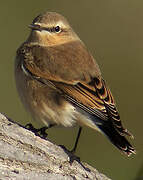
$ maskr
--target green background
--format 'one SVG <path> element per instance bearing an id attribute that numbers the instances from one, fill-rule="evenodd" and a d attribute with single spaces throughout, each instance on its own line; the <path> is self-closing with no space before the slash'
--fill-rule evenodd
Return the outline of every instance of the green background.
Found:
<path id="1" fill-rule="evenodd" d="M 114 95 L 124 126 L 128 128 L 134 135 L 135 139 L 132 143 L 136 148 L 138 154 L 128 158 L 119 152 L 105 137 L 91 129 L 85 128 L 83 130 L 76 154 L 81 157 L 82 160 L 87 162 L 108 176 L 115 180 L 135 180 L 143 162 L 143 152 L 142 129 L 143 123 L 142 119 L 143 97 L 142 93 L 143 93 L 143 37 L 143 0 L 136 0 L 84 0 L 73 1 L 63 0 L 45 0 L 41 1 L 27 0 L 23 1 L 17 0 L 1 0 L 0 5 L 0 42 L 1 46 L 0 57 L 0 112 L 5 113 L 7 116 L 20 123 L 25 124 L 32 120 L 30 116 L 25 111 L 20 101 L 15 87 L 14 74 L 14 59 L 16 50 L 19 46 L 27 37 L 29 33 L 28 25 L 32 22 L 33 18 L 43 11 L 55 11 L 65 15 L 74 29 L 88 47 L 99 64 L 104 78 L 108 83 Z M 58 144 L 63 144 L 70 148 L 73 146 L 77 131 L 77 128 L 69 129 L 57 128 L 49 130 L 49 136 L 50 140 Z"/>

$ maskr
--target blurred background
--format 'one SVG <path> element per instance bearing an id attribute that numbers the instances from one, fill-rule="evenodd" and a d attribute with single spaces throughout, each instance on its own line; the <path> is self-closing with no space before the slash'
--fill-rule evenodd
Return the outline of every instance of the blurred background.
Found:
<path id="1" fill-rule="evenodd" d="M 29 33 L 28 25 L 32 22 L 33 18 L 43 11 L 55 11 L 61 13 L 67 18 L 74 29 L 88 47 L 88 48 L 99 63 L 104 78 L 108 82 L 116 101 L 124 126 L 126 127 L 134 134 L 135 138 L 131 143 L 136 147 L 137 154 L 129 158 L 122 154 L 103 136 L 97 132 L 88 128 L 84 128 L 78 145 L 77 154 L 84 161 L 95 167 L 101 172 L 105 174 L 109 177 L 115 180 L 137 180 L 137 176 L 142 175 L 143 155 L 143 143 L 142 139 L 143 135 L 143 120 L 142 116 L 143 100 L 143 43 L 143 0 L 134 1 L 136 0 L 101 0 L 103 1 L 95 0 L 82 0 L 74 1 L 60 0 L 62 1 L 52 0 L 41 1 L 27 0 L 22 1 L 16 0 L 9 1 L 7 0 L 2 0 L 0 8 L 0 38 L 1 42 L 0 65 L 0 112 L 4 113 L 10 118 L 24 125 L 31 121 L 37 127 L 43 126 L 41 123 L 37 124 L 33 122 L 29 114 L 26 113 L 20 101 L 16 90 L 14 76 L 14 60 L 16 51 L 20 44 L 25 41 Z M 78 129 L 76 128 L 71 129 L 53 128 L 48 131 L 50 140 L 58 144 L 64 144 L 67 148 L 71 149 L 74 143 Z"/>

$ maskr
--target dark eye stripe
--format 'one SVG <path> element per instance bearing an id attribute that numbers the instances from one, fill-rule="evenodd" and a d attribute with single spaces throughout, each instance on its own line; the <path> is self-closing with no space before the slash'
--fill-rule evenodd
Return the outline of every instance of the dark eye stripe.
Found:
<path id="1" fill-rule="evenodd" d="M 57 33 L 61 31 L 60 27 L 58 26 L 50 28 L 42 27 L 41 26 L 41 30 L 43 30 L 51 32 L 57 32 Z"/>
<path id="2" fill-rule="evenodd" d="M 53 33 L 57 33 L 61 32 L 61 30 L 60 26 L 52 27 L 48 28 L 46 27 L 42 27 L 38 24 L 33 24 L 29 25 L 30 28 L 34 30 L 42 31 L 43 30 Z"/>

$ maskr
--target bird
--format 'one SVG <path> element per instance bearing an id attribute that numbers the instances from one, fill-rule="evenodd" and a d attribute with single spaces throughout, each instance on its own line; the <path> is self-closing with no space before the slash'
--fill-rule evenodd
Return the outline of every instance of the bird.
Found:
<path id="1" fill-rule="evenodd" d="M 48 127 L 57 126 L 70 127 L 79 126 L 79 129 L 75 144 L 72 152 L 75 152 L 81 132 L 84 126 L 91 128 L 100 132 L 108 138 L 112 144 L 116 146 L 119 150 L 128 156 L 136 153 L 135 149 L 129 142 L 126 137 L 126 134 L 133 139 L 133 136 L 127 129 L 123 127 L 113 96 L 106 82 L 103 78 L 99 67 L 96 61 L 78 35 L 76 34 L 67 20 L 63 15 L 55 12 L 45 12 L 38 15 L 29 26 L 31 30 L 29 35 L 25 42 L 21 44 L 16 53 L 15 64 L 15 72 L 16 86 L 22 102 L 28 112 L 30 112 L 34 120 L 43 122 L 48 129 Z"/>

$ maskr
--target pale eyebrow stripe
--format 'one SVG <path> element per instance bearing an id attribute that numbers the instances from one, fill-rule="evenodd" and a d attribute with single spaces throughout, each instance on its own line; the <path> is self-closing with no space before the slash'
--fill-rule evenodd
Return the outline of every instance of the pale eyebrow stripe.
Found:
<path id="1" fill-rule="evenodd" d="M 56 26 L 59 26 L 63 28 L 67 28 L 68 26 L 65 25 L 62 21 L 58 21 L 57 23 L 54 24 L 51 24 L 51 27 L 48 28 L 56 27 Z M 46 24 L 43 23 L 34 23 L 35 25 L 39 25 L 39 26 L 47 26 Z M 50 25 L 50 24 L 49 25 Z"/>

